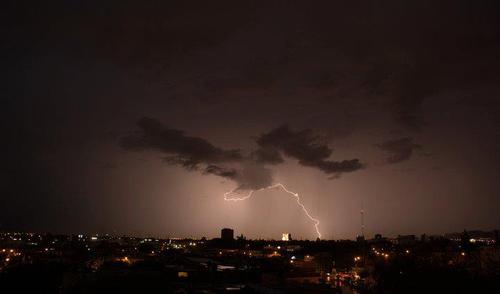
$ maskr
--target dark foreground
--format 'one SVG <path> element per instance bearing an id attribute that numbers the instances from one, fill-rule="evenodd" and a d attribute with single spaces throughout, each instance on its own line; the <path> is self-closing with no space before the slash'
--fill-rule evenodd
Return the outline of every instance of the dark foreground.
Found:
<path id="1" fill-rule="evenodd" d="M 0 252 L 0 293 L 223 293 L 227 292 L 258 293 L 500 293 L 500 250 L 494 238 L 472 238 L 466 234 L 457 238 L 416 238 L 404 235 L 392 240 L 378 236 L 373 240 L 343 241 L 252 241 L 241 238 L 233 241 L 211 240 L 136 238 L 101 236 L 57 236 L 45 234 L 6 233 L 1 235 Z"/>

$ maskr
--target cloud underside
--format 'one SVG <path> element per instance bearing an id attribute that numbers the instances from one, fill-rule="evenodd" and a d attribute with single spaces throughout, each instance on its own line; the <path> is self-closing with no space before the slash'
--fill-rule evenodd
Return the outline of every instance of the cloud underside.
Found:
<path id="1" fill-rule="evenodd" d="M 298 160 L 299 165 L 315 168 L 335 178 L 343 173 L 357 171 L 365 166 L 357 159 L 334 161 L 328 160 L 332 153 L 332 149 L 322 142 L 323 138 L 317 136 L 310 130 L 306 130 L 294 132 L 286 126 L 282 126 L 262 135 L 257 140 L 258 148 L 245 157 L 239 149 L 225 149 L 217 147 L 205 139 L 197 137 L 188 136 L 182 131 L 167 127 L 158 120 L 154 118 L 143 117 L 136 122 L 139 130 L 121 138 L 121 145 L 123 149 L 136 152 L 150 150 L 159 152 L 163 155 L 163 161 L 167 164 L 180 166 L 191 171 L 197 171 L 207 175 L 213 175 L 228 179 L 237 183 L 240 190 L 259 189 L 273 184 L 273 172 L 268 166 L 284 162 L 284 156 Z"/>
<path id="2" fill-rule="evenodd" d="M 389 164 L 393 164 L 401 162 L 408 160 L 413 156 L 414 150 L 421 149 L 421 145 L 414 143 L 412 138 L 405 137 L 399 139 L 389 140 L 376 145 L 377 147 L 386 152 L 389 156 L 384 160 Z"/>
<path id="3" fill-rule="evenodd" d="M 275 164 L 283 162 L 281 154 L 298 160 L 299 164 L 304 166 L 316 168 L 327 174 L 338 176 L 342 173 L 351 172 L 364 168 L 359 159 L 354 159 L 338 161 L 334 161 L 328 160 L 332 154 L 332 149 L 325 143 L 323 138 L 314 134 L 312 130 L 308 129 L 300 131 L 293 131 L 287 126 L 282 126 L 260 136 L 257 140 L 260 149 L 255 152 L 257 159 L 261 162 L 269 164 Z"/>

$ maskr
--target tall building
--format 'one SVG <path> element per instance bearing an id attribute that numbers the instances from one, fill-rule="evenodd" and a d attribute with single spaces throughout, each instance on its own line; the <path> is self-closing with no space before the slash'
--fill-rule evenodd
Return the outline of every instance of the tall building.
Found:
<path id="1" fill-rule="evenodd" d="M 397 239 L 397 243 L 400 245 L 414 245 L 415 241 L 416 243 L 416 239 L 415 235 L 398 235 Z"/>
<path id="2" fill-rule="evenodd" d="M 291 238 L 291 234 L 289 233 L 282 233 L 282 241 L 289 241 L 293 238 Z"/>
<path id="3" fill-rule="evenodd" d="M 233 230 L 229 228 L 223 228 L 221 231 L 221 239 L 224 241 L 233 241 L 234 239 L 234 230 Z"/>

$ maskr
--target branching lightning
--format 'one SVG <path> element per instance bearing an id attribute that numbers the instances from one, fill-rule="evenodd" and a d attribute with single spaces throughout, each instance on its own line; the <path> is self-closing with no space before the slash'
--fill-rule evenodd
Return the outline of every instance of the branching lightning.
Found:
<path id="1" fill-rule="evenodd" d="M 246 195 L 242 197 L 227 197 L 235 193 L 235 189 L 228 192 L 224 193 L 224 201 L 231 201 L 235 202 L 247 200 L 256 192 L 269 189 L 280 188 L 285 192 L 296 198 L 297 203 L 302 209 L 306 215 L 310 220 L 314 222 L 314 226 L 319 239 L 321 239 L 321 234 L 318 227 L 319 227 L 320 221 L 310 215 L 310 214 L 303 204 L 300 202 L 300 198 L 299 194 L 288 190 L 283 184 L 279 183 L 263 188 L 256 190 L 252 190 Z"/>

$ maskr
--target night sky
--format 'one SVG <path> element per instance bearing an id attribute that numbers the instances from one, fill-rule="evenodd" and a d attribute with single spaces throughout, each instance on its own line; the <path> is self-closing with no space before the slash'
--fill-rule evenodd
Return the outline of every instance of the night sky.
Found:
<path id="1" fill-rule="evenodd" d="M 315 239 L 314 223 L 307 218 L 292 196 L 279 189 L 259 190 L 244 202 L 225 202 L 223 193 L 234 190 L 234 198 L 279 182 L 298 194 L 311 215 L 321 221 L 319 227 L 324 239 L 354 238 L 360 231 L 360 209 L 365 209 L 366 235 L 433 234 L 475 229 L 500 229 L 500 5 L 498 1 L 64 1 L 1 1 L 1 109 L 0 230 L 103 233 L 181 237 L 216 237 L 223 226 L 252 238 L 281 238 L 282 231 L 292 233 L 292 237 Z"/>

